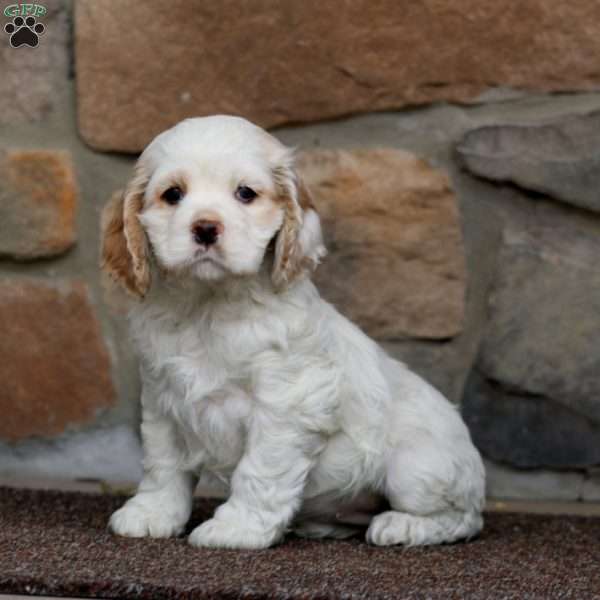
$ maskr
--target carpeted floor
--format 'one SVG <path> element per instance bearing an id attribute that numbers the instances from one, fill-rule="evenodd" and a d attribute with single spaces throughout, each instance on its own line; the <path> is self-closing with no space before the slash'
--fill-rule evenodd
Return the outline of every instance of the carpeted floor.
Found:
<path id="1" fill-rule="evenodd" d="M 0 488 L 0 593 L 19 593 L 129 599 L 196 598 L 308 598 L 471 599 L 600 599 L 600 518 L 564 517 L 516 514 L 488 514 L 484 533 L 474 541 L 438 547 L 416 548 L 372 548 L 360 539 L 345 541 L 308 541 L 292 538 L 276 548 L 260 551 L 201 550 L 189 547 L 183 539 L 160 540 L 115 538 L 105 530 L 109 514 L 123 502 L 121 497 Z M 211 514 L 215 501 L 198 501 L 190 526 L 196 525 Z"/>

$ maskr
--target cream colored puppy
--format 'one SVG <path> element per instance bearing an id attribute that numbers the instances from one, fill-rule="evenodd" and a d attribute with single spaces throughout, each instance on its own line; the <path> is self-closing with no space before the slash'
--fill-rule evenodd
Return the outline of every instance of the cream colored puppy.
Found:
<path id="1" fill-rule="evenodd" d="M 241 118 L 218 116 L 185 120 L 153 140 L 140 157 L 128 187 L 109 202 L 103 216 L 103 269 L 138 298 L 128 316 L 141 361 L 144 462 L 144 476 L 136 495 L 110 517 L 110 528 L 119 535 L 163 537 L 181 534 L 189 518 L 197 475 L 205 469 L 230 485 L 230 495 L 210 519 L 191 531 L 190 544 L 210 547 L 263 548 L 279 542 L 288 530 L 314 537 L 350 535 L 361 518 L 368 525 L 367 540 L 375 545 L 434 544 L 472 537 L 481 530 L 485 479 L 481 460 L 457 411 L 433 388 L 382 349 L 320 297 L 308 276 L 325 254 L 318 215 L 294 169 L 293 153 L 269 134 Z M 386 499 L 388 511 L 360 516 L 370 498 Z"/>

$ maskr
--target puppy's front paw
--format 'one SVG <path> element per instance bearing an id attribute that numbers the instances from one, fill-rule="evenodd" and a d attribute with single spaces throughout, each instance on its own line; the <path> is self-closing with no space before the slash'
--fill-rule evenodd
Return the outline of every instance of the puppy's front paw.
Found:
<path id="1" fill-rule="evenodd" d="M 145 537 L 164 538 L 178 535 L 183 531 L 185 524 L 176 519 L 166 511 L 129 501 L 123 507 L 112 514 L 109 523 L 109 527 L 115 534 L 128 537 Z"/>
<path id="2" fill-rule="evenodd" d="M 251 549 L 262 549 L 270 546 L 277 541 L 276 537 L 265 532 L 248 528 L 247 524 L 241 522 L 227 521 L 215 518 L 212 518 L 194 529 L 188 539 L 189 543 L 194 546 L 218 548 Z"/>

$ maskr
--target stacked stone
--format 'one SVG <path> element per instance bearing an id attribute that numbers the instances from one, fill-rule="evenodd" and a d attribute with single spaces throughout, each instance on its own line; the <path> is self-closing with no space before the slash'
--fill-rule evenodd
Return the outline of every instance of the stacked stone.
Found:
<path id="1" fill-rule="evenodd" d="M 503 206 L 505 223 L 494 283 L 489 297 L 489 318 L 484 330 L 479 355 L 466 389 L 463 410 L 479 446 L 490 458 L 524 468 L 558 468 L 587 467 L 600 464 L 600 272 L 598 268 L 600 247 L 600 113 L 593 112 L 583 116 L 573 116 L 541 124 L 495 125 L 470 131 L 459 146 L 459 152 L 467 169 L 475 175 L 496 182 L 515 186 L 516 202 Z"/>
<path id="2" fill-rule="evenodd" d="M 275 131 L 285 144 L 300 146 L 299 171 L 312 191 L 322 218 L 329 255 L 315 276 L 322 293 L 389 350 L 428 378 L 461 407 L 478 445 L 488 459 L 491 494 L 570 499 L 600 499 L 600 394 L 600 280 L 594 265 L 599 248 L 600 99 L 598 70 L 600 7 L 591 0 L 574 4 L 565 0 L 417 2 L 240 2 L 234 0 L 121 2 L 117 0 L 46 1 L 45 33 L 36 48 L 0 48 L 0 367 L 1 393 L 0 463 L 28 469 L 16 455 L 42 440 L 45 456 L 56 456 L 57 471 L 70 444 L 56 445 L 84 429 L 92 441 L 101 428 L 136 424 L 138 379 L 123 320 L 106 307 L 98 274 L 99 212 L 107 197 L 126 182 L 137 153 L 159 132 L 185 117 L 219 113 L 239 114 Z M 102 470 L 99 441 L 75 474 L 111 476 L 111 466 Z"/>

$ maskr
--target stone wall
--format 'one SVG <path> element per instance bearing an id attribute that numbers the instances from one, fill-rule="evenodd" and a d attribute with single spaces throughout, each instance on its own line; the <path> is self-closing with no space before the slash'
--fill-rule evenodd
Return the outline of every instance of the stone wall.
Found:
<path id="1" fill-rule="evenodd" d="M 135 479 L 139 476 L 138 379 L 122 316 L 107 308 L 98 272 L 99 212 L 112 191 L 126 182 L 136 154 L 156 133 L 187 116 L 227 112 L 249 117 L 301 150 L 299 170 L 314 193 L 331 254 L 315 278 L 323 294 L 386 347 L 434 383 L 460 408 L 487 463 L 491 496 L 600 501 L 600 277 L 594 263 L 600 251 L 600 107 L 598 3 L 534 0 L 527 3 L 419 0 L 401 8 L 396 2 L 275 2 L 93 0 L 47 0 L 39 20 L 46 27 L 37 47 L 12 47 L 6 33 L 0 46 L 0 371 L 1 382 L 0 475 Z"/>

